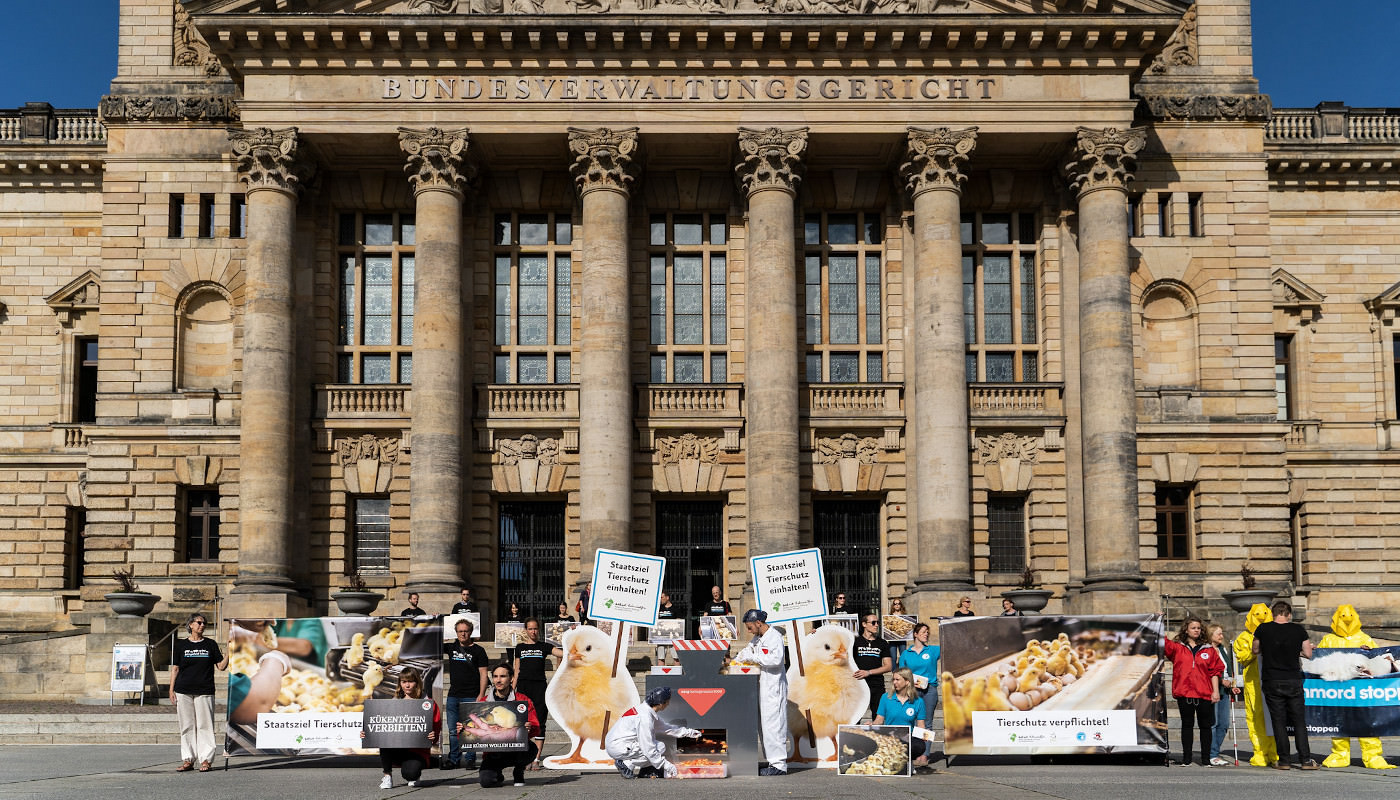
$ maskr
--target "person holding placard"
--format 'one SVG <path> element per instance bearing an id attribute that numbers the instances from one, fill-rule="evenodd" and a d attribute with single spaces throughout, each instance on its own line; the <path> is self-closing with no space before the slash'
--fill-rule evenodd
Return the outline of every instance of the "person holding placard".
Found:
<path id="1" fill-rule="evenodd" d="M 767 612 L 757 609 L 750 609 L 743 615 L 743 625 L 753 637 L 750 643 L 736 654 L 734 661 L 757 664 L 760 668 L 759 681 L 759 697 L 762 746 L 768 765 L 759 772 L 764 776 L 787 776 L 786 761 L 788 749 L 787 698 L 787 679 L 784 663 L 785 652 L 782 633 L 767 624 Z"/>
<path id="2" fill-rule="evenodd" d="M 392 772 L 394 766 L 399 765 L 402 776 L 410 788 L 418 786 L 418 782 L 431 757 L 431 749 L 409 748 L 385 748 L 379 750 L 382 773 L 380 789 L 393 789 Z M 399 674 L 398 685 L 394 698 L 399 699 L 422 699 L 426 697 L 421 673 L 415 667 L 407 667 Z M 430 697 L 426 701 L 432 704 L 432 721 L 426 737 L 430 743 L 436 743 L 442 720 L 442 711 Z M 362 730 L 361 739 L 365 736 Z"/>
<path id="3" fill-rule="evenodd" d="M 215 688 L 214 683 L 215 670 L 226 669 L 228 659 L 213 640 L 203 636 L 207 621 L 203 614 L 195 613 L 187 621 L 188 639 L 174 639 L 170 669 L 171 680 L 169 697 L 176 709 L 179 722 L 182 763 L 176 770 L 183 772 L 193 770 L 196 761 L 200 772 L 209 772 L 215 752 L 213 713 Z"/>
<path id="4" fill-rule="evenodd" d="M 679 610 L 673 603 L 669 593 L 663 590 L 660 594 L 660 604 L 657 611 L 657 620 L 664 620 L 678 619 Z M 674 648 L 670 643 L 655 645 L 655 657 L 658 664 L 664 664 L 675 660 Z"/>
<path id="5" fill-rule="evenodd" d="M 729 602 L 724 600 L 722 596 L 722 591 L 720 586 L 716 585 L 711 588 L 711 599 L 701 616 L 729 616 L 733 613 Z"/>
<path id="6" fill-rule="evenodd" d="M 495 788 L 504 784 L 504 769 L 508 767 L 513 770 L 513 786 L 524 787 L 524 771 L 528 765 L 532 769 L 538 769 L 537 757 L 543 742 L 544 728 L 543 719 L 537 715 L 535 703 L 528 696 L 512 688 L 516 673 L 508 662 L 500 662 L 491 670 L 491 688 L 483 699 L 489 702 L 508 702 L 523 701 L 526 705 L 526 724 L 531 740 L 527 751 L 496 751 L 484 753 L 481 758 L 479 777 L 480 786 L 484 788 Z M 538 621 L 532 619 L 527 622 L 527 632 L 532 621 L 538 634 Z M 459 734 L 462 724 L 458 722 Z"/>
<path id="7" fill-rule="evenodd" d="M 455 624 L 456 639 L 443 647 L 449 679 L 449 690 L 445 702 L 450 745 L 441 765 L 442 769 L 453 769 L 459 765 L 459 739 L 456 732 L 456 724 L 459 719 L 459 708 L 462 703 L 475 701 L 486 692 L 488 681 L 488 656 L 482 647 L 470 639 L 474 629 L 470 620 L 460 619 Z M 466 769 L 474 768 L 476 761 L 476 752 L 465 753 Z"/>

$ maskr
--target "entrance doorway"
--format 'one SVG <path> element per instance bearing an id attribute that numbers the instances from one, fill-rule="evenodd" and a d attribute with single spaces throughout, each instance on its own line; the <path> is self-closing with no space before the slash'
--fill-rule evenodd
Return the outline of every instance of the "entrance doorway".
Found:
<path id="1" fill-rule="evenodd" d="M 679 616 L 687 620 L 687 636 L 696 634 L 694 618 L 708 605 L 711 587 L 717 585 L 723 586 L 724 563 L 723 546 L 723 503 L 719 501 L 669 501 L 656 504 L 657 532 L 657 549 L 667 560 L 663 589 L 670 594 Z"/>
<path id="2" fill-rule="evenodd" d="M 840 591 L 846 594 L 848 606 L 858 613 L 883 613 L 880 604 L 880 501 L 841 500 L 813 502 L 814 544 L 821 552 L 828 602 Z"/>
<path id="3" fill-rule="evenodd" d="M 512 601 L 520 607 L 523 617 L 536 617 L 542 621 L 555 619 L 558 612 L 558 603 L 567 601 L 565 581 L 565 504 L 561 502 L 501 502 L 498 509 L 499 551 L 499 597 L 496 620 L 504 620 L 509 614 Z"/>

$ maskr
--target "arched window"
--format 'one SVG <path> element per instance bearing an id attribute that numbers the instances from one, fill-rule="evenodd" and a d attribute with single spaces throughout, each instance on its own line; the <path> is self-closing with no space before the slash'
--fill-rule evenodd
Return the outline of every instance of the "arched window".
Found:
<path id="1" fill-rule="evenodd" d="M 1198 381 L 1197 328 L 1197 306 L 1189 288 L 1175 282 L 1165 281 L 1149 285 L 1142 298 L 1144 371 L 1141 377 L 1145 388 L 1164 388 L 1195 387 Z"/>
<path id="2" fill-rule="evenodd" d="M 231 391 L 233 383 L 233 352 L 234 324 L 230 300 L 225 290 L 216 284 L 199 282 L 186 289 L 177 306 L 177 345 L 176 390 L 208 390 Z"/>

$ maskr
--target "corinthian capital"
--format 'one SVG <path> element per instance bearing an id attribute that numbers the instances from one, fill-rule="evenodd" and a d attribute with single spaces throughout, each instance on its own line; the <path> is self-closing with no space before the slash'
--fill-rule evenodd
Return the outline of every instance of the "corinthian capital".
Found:
<path id="1" fill-rule="evenodd" d="M 297 193 L 312 173 L 312 166 L 298 156 L 299 141 L 295 127 L 276 130 L 267 128 L 257 128 L 250 130 L 230 130 L 229 135 L 240 178 L 250 189 L 268 188 Z"/>
<path id="2" fill-rule="evenodd" d="M 1066 171 L 1072 184 L 1081 195 L 1094 190 L 1104 188 L 1126 189 L 1127 184 L 1133 177 L 1137 153 L 1145 147 L 1145 130 L 1141 128 L 1121 130 L 1115 128 L 1101 129 L 1092 129 L 1080 127 L 1073 161 L 1066 165 Z"/>
<path id="3" fill-rule="evenodd" d="M 466 157 L 468 148 L 468 130 L 463 128 L 447 132 L 435 127 L 424 130 L 399 128 L 400 146 L 407 156 L 406 173 L 415 192 L 433 189 L 462 193 L 470 183 L 475 174 L 475 168 Z"/>
<path id="4" fill-rule="evenodd" d="M 801 159 L 807 147 L 807 128 L 781 130 L 777 128 L 755 129 L 739 128 L 739 144 L 743 153 L 741 161 L 736 169 L 742 189 L 749 195 L 762 189 L 773 188 L 795 191 L 803 176 L 804 167 Z"/>
<path id="5" fill-rule="evenodd" d="M 930 189 L 949 189 L 957 191 L 966 177 L 961 168 L 975 148 L 977 127 L 954 131 L 948 128 L 928 129 L 908 128 L 906 159 L 900 166 L 900 173 L 911 195 L 916 196 Z"/>
<path id="6" fill-rule="evenodd" d="M 640 168 L 638 127 L 621 129 L 600 128 L 596 129 L 568 128 L 569 147 L 575 158 L 570 169 L 580 192 L 586 192 L 596 188 L 611 188 L 628 194 Z"/>

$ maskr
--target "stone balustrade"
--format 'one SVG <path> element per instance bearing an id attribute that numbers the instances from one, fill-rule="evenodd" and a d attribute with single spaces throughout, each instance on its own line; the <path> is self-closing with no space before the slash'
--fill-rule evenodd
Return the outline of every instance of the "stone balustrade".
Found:
<path id="1" fill-rule="evenodd" d="M 1319 144 L 1400 144 L 1400 109 L 1368 108 L 1350 108 L 1340 103 L 1322 103 L 1312 109 L 1275 109 L 1265 129 L 1266 145 L 1282 145 L 1306 143 Z"/>
<path id="2" fill-rule="evenodd" d="M 972 417 L 1050 417 L 1064 416 L 1062 384 L 1037 383 L 995 384 L 982 383 L 969 386 L 969 412 Z"/>
<path id="3" fill-rule="evenodd" d="M 85 449 L 88 445 L 88 438 L 83 426 L 78 424 L 54 424 L 53 428 L 54 434 L 54 446 L 63 449 Z"/>
<path id="4" fill-rule="evenodd" d="M 95 109 L 55 109 L 47 103 L 30 103 L 18 109 L 0 109 L 0 144 L 11 143 L 40 144 L 47 143 L 63 145 L 90 145 L 106 143 L 107 132 Z"/>
<path id="5" fill-rule="evenodd" d="M 742 412 L 740 406 L 743 387 L 739 384 L 656 384 L 639 387 L 638 407 L 651 417 L 687 416 L 699 414 L 710 416 L 740 416 Z"/>
<path id="6" fill-rule="evenodd" d="M 898 384 L 814 384 L 806 386 L 807 408 L 812 415 L 826 415 L 846 413 L 862 414 L 897 415 L 902 414 L 903 387 Z"/>
<path id="7" fill-rule="evenodd" d="M 329 420 L 374 418 L 405 419 L 411 416 L 411 391 L 409 385 L 324 385 L 317 387 L 316 407 L 318 416 Z"/>
<path id="8" fill-rule="evenodd" d="M 562 419 L 577 419 L 579 411 L 579 390 L 577 385 L 490 385 L 479 390 L 478 414 L 494 419 L 516 417 Z"/>

